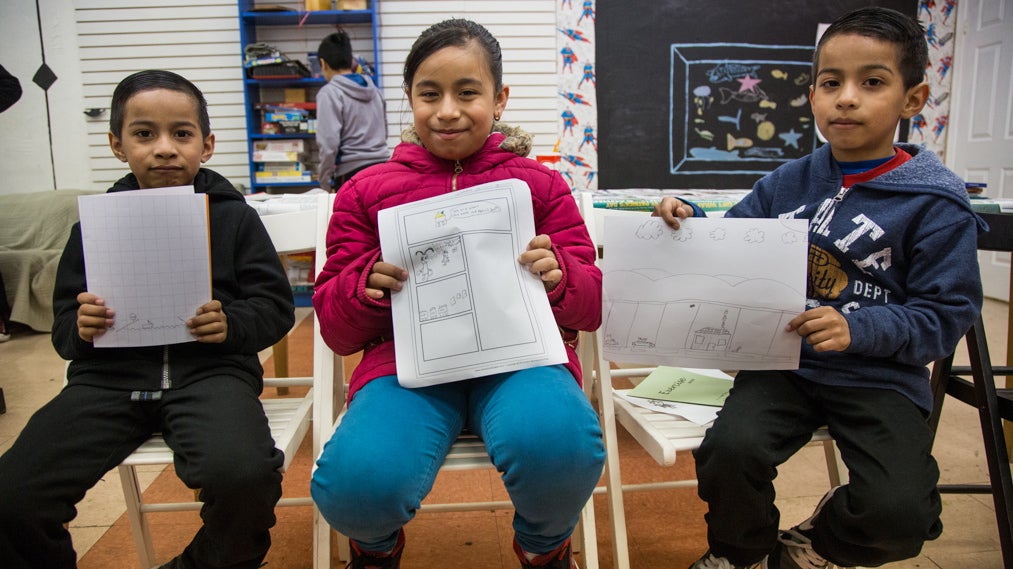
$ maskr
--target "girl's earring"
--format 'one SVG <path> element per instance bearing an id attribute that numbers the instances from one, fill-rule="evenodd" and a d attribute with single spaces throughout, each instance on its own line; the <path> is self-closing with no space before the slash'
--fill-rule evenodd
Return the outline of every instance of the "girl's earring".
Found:
<path id="1" fill-rule="evenodd" d="M 494 119 L 495 121 L 499 121 L 500 119 L 500 115 L 498 114 L 494 114 Z"/>

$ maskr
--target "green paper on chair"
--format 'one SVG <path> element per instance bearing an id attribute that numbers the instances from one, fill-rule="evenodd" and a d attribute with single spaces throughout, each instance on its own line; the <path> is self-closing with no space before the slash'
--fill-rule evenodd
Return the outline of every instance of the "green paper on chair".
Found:
<path id="1" fill-rule="evenodd" d="M 733 382 L 729 380 L 695 373 L 685 369 L 675 367 L 659 366 L 643 380 L 640 384 L 630 391 L 628 395 L 644 398 L 711 406 L 722 406 L 730 388 Z"/>

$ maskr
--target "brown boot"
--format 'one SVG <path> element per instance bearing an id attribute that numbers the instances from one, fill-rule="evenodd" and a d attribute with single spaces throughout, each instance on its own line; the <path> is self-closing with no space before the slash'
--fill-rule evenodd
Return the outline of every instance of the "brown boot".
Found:
<path id="1" fill-rule="evenodd" d="M 520 561 L 522 569 L 531 569 L 535 568 L 550 569 L 579 569 L 579 567 L 573 559 L 571 551 L 571 542 L 568 538 L 563 544 L 551 552 L 539 555 L 528 561 L 526 554 L 516 541 L 514 541 L 514 550 Z"/>
<path id="2" fill-rule="evenodd" d="M 405 534 L 403 528 L 399 533 L 395 547 L 390 553 L 377 553 L 362 550 L 354 541 L 350 540 L 351 550 L 351 560 L 345 569 L 398 569 L 405 544 Z"/>

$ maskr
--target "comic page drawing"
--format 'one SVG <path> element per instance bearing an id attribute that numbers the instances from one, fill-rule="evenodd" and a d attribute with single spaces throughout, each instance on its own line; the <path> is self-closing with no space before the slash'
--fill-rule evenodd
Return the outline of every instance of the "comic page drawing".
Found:
<path id="1" fill-rule="evenodd" d="M 541 283 L 516 261 L 535 232 L 529 186 L 518 180 L 504 180 L 380 211 L 379 222 L 383 259 L 408 269 L 409 277 L 402 291 L 391 295 L 399 382 L 410 387 L 431 385 L 541 365 L 566 362 L 566 354 Z"/>
<path id="2" fill-rule="evenodd" d="M 794 369 L 799 364 L 800 336 L 784 331 L 786 323 L 804 310 L 807 220 L 696 218 L 684 220 L 680 229 L 674 231 L 657 218 L 606 216 L 603 264 L 604 313 L 602 330 L 604 354 L 613 361 L 718 369 Z"/>

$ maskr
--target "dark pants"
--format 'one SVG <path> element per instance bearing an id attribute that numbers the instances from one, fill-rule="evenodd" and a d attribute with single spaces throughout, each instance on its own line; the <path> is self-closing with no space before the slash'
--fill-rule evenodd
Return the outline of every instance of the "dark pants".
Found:
<path id="1" fill-rule="evenodd" d="M 352 178 L 355 174 L 364 169 L 383 162 L 373 163 L 364 165 L 339 175 L 335 174 L 331 176 L 331 183 L 330 187 L 332 193 L 337 192 L 344 183 Z"/>
<path id="2" fill-rule="evenodd" d="M 708 542 L 713 553 L 739 565 L 758 562 L 775 545 L 779 527 L 779 513 L 774 505 L 775 493 L 773 483 L 778 467 L 809 441 L 813 431 L 825 423 L 839 448 L 849 473 L 850 483 L 838 489 L 819 514 L 810 533 L 814 551 L 838 566 L 876 566 L 918 555 L 924 542 L 938 537 L 942 531 L 940 498 L 936 486 L 940 472 L 931 452 L 933 436 L 923 412 L 906 397 L 887 389 L 825 387 L 802 379 L 787 371 L 740 372 L 723 408 L 695 455 L 700 497 L 708 503 Z"/>
<path id="3" fill-rule="evenodd" d="M 130 392 L 78 385 L 69 386 L 33 415 L 14 444 L 0 459 L 0 567 L 7 569 L 63 569 L 76 567 L 76 557 L 69 532 L 62 526 L 76 517 L 75 506 L 98 480 L 119 463 L 155 431 L 160 431 L 174 452 L 176 473 L 189 488 L 201 488 L 203 526 L 183 552 L 184 564 L 197 569 L 214 568 L 257 568 L 271 546 L 269 530 L 275 523 L 274 507 L 281 494 L 282 452 L 276 449 L 257 392 L 246 382 L 230 376 L 217 376 L 178 389 L 165 391 L 161 401 L 131 402 Z"/>

